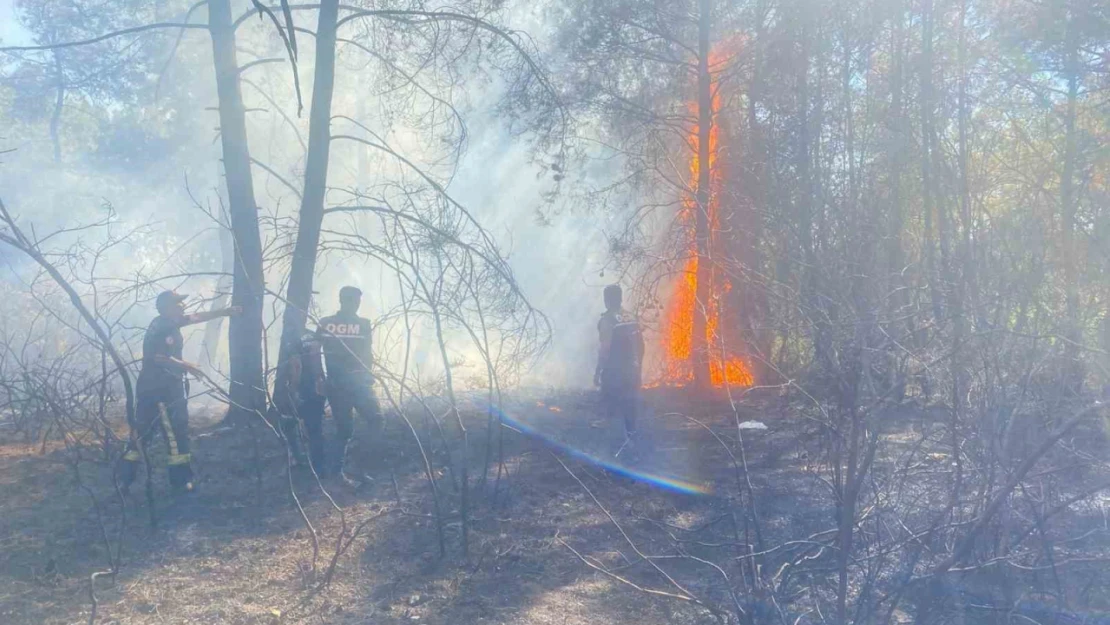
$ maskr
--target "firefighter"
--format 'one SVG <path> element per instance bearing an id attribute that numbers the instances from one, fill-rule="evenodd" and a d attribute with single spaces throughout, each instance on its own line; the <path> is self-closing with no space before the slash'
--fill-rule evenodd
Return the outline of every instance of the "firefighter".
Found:
<path id="1" fill-rule="evenodd" d="M 381 416 L 379 404 L 372 387 L 374 379 L 371 373 L 372 356 L 371 325 L 368 319 L 358 316 L 362 293 L 357 287 L 345 286 L 339 291 L 340 309 L 336 315 L 320 319 L 316 335 L 322 347 L 326 372 L 326 394 L 337 429 L 337 438 L 328 459 L 334 472 L 349 481 L 344 472 L 347 449 L 353 434 L 352 409 L 368 422 L 374 436 L 380 428 Z"/>
<path id="2" fill-rule="evenodd" d="M 600 345 L 594 382 L 600 389 L 603 408 L 607 420 L 621 419 L 624 427 L 624 443 L 621 448 L 631 440 L 636 430 L 636 420 L 639 406 L 644 345 L 639 325 L 633 316 L 622 309 L 622 291 L 620 285 L 609 285 L 604 289 L 603 296 L 606 309 L 598 323 Z"/>
<path id="3" fill-rule="evenodd" d="M 291 355 L 287 361 L 279 365 L 275 383 L 274 404 L 279 416 L 282 431 L 290 445 L 295 465 L 305 466 L 309 460 L 317 474 L 324 474 L 324 443 L 322 429 L 325 405 L 324 376 L 320 344 L 315 335 L 308 333 L 295 341 L 289 351 Z M 303 428 L 310 447 L 307 460 L 302 448 L 299 423 Z"/>
<path id="4" fill-rule="evenodd" d="M 164 291 L 156 297 L 156 307 L 159 314 L 150 324 L 144 336 L 141 370 L 136 385 L 135 431 L 131 432 L 128 447 L 124 455 L 121 476 L 121 488 L 126 493 L 135 479 L 140 460 L 139 440 L 145 449 L 151 441 L 156 428 L 161 428 L 168 447 L 168 473 L 171 490 L 176 494 L 192 492 L 193 488 L 188 423 L 186 374 L 201 375 L 198 366 L 182 361 L 183 345 L 182 327 L 206 322 L 217 317 L 239 315 L 243 309 L 237 306 L 220 310 L 186 315 L 183 303 L 187 296 L 171 291 Z"/>

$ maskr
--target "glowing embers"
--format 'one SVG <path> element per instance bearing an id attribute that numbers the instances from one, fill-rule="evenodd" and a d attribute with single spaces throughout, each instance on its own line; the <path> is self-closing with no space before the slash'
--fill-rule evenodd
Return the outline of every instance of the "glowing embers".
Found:
<path id="1" fill-rule="evenodd" d="M 648 386 L 681 386 L 694 382 L 695 352 L 695 315 L 699 306 L 705 306 L 706 335 L 704 345 L 708 352 L 709 380 L 712 386 L 750 386 L 754 380 L 749 368 L 742 358 L 731 353 L 732 348 L 721 334 L 722 303 L 732 287 L 729 277 L 713 263 L 699 276 L 699 256 L 695 235 L 698 205 L 695 197 L 700 169 L 698 128 L 694 126 L 687 138 L 692 150 L 689 166 L 689 192 L 685 194 L 678 217 L 683 231 L 681 239 L 686 248 L 686 259 L 676 278 L 664 311 L 659 349 L 662 359 L 658 378 Z M 716 121 L 721 104 L 721 93 L 715 74 L 711 74 L 711 104 L 713 121 L 709 133 L 708 161 L 710 185 L 706 209 L 709 228 L 709 258 L 713 258 L 721 247 L 720 203 L 725 183 L 722 170 L 721 125 Z M 708 280 L 708 300 L 700 303 L 697 297 L 699 279 Z M 710 67 L 720 66 L 725 59 L 715 52 L 710 59 Z M 696 100 L 689 105 L 693 114 L 697 118 L 698 108 Z"/>

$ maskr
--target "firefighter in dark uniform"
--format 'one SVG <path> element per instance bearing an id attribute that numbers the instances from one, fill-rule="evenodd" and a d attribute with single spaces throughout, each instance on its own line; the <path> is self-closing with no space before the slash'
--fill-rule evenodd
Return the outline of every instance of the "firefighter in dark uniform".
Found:
<path id="1" fill-rule="evenodd" d="M 300 424 L 309 443 L 309 459 L 314 470 L 319 474 L 324 473 L 324 442 L 322 429 L 325 405 L 324 375 L 320 344 L 315 335 L 310 333 L 299 338 L 289 352 L 293 356 L 279 366 L 275 382 L 274 404 L 280 416 L 282 431 L 290 445 L 296 464 L 305 465 L 306 459 L 301 445 Z"/>
<path id="2" fill-rule="evenodd" d="M 161 429 L 168 445 L 168 471 L 171 490 L 176 493 L 191 492 L 193 488 L 188 423 L 186 373 L 200 373 L 196 366 L 182 360 L 183 344 L 182 327 L 205 322 L 221 316 L 231 316 L 241 313 L 240 307 L 186 315 L 183 305 L 186 296 L 172 291 L 164 291 L 157 296 L 156 305 L 159 314 L 150 324 L 144 336 L 141 371 L 136 384 L 135 424 L 139 431 L 131 431 L 129 445 L 124 455 L 121 476 L 121 487 L 126 493 L 136 478 L 141 457 L 138 444 L 141 439 L 143 449 L 147 448 L 156 429 Z"/>
<path id="3" fill-rule="evenodd" d="M 600 389 L 603 408 L 608 421 L 619 418 L 623 421 L 626 444 L 636 432 L 636 420 L 639 407 L 644 346 L 642 335 L 638 323 L 633 316 L 622 309 L 622 292 L 619 285 L 609 285 L 603 291 L 606 309 L 598 323 L 600 346 L 594 382 Z"/>
<path id="4" fill-rule="evenodd" d="M 357 315 L 361 302 L 361 291 L 353 286 L 345 286 L 339 291 L 340 309 L 336 315 L 320 319 L 316 335 L 322 347 L 326 372 L 326 394 L 337 429 L 337 438 L 329 460 L 334 471 L 345 478 L 343 470 L 348 446 L 353 434 L 353 410 L 369 422 L 374 435 L 380 429 L 381 411 L 372 387 L 374 379 L 371 373 L 372 355 L 371 326 L 369 320 Z"/>

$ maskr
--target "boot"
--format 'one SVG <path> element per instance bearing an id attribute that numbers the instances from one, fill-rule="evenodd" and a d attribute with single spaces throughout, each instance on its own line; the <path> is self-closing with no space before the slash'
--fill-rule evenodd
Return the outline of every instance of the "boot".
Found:
<path id="1" fill-rule="evenodd" d="M 168 471 L 172 495 L 187 495 L 193 493 L 195 488 L 191 466 L 186 464 L 184 465 L 171 465 Z"/>

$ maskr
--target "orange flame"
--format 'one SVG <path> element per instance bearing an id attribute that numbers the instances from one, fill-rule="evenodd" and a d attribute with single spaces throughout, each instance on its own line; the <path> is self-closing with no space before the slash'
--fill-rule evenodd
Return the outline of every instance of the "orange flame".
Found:
<path id="1" fill-rule="evenodd" d="M 688 257 L 675 285 L 665 311 L 660 345 L 663 358 L 661 375 L 658 384 L 683 386 L 694 380 L 693 338 L 699 259 L 695 237 L 696 201 L 693 193 L 687 193 L 678 216 L 686 233 Z M 731 386 L 749 386 L 755 381 L 746 363 L 739 356 L 731 355 L 718 332 L 721 322 L 721 300 L 731 289 L 731 282 L 721 271 L 710 268 L 710 299 L 706 304 L 706 337 L 709 348 L 709 366 L 710 382 L 714 387 Z M 710 194 L 707 208 L 710 228 L 710 250 L 715 246 L 720 227 L 720 200 L 723 183 L 720 161 L 720 125 L 715 121 L 720 110 L 721 96 L 716 75 L 711 75 L 711 104 L 713 121 L 709 135 Z M 696 189 L 700 167 L 698 130 L 696 126 L 690 132 L 689 139 L 693 154 L 689 164 L 691 189 Z M 717 66 L 726 59 L 714 52 L 710 57 L 710 67 Z M 690 104 L 696 116 L 697 104 L 696 100 Z"/>

